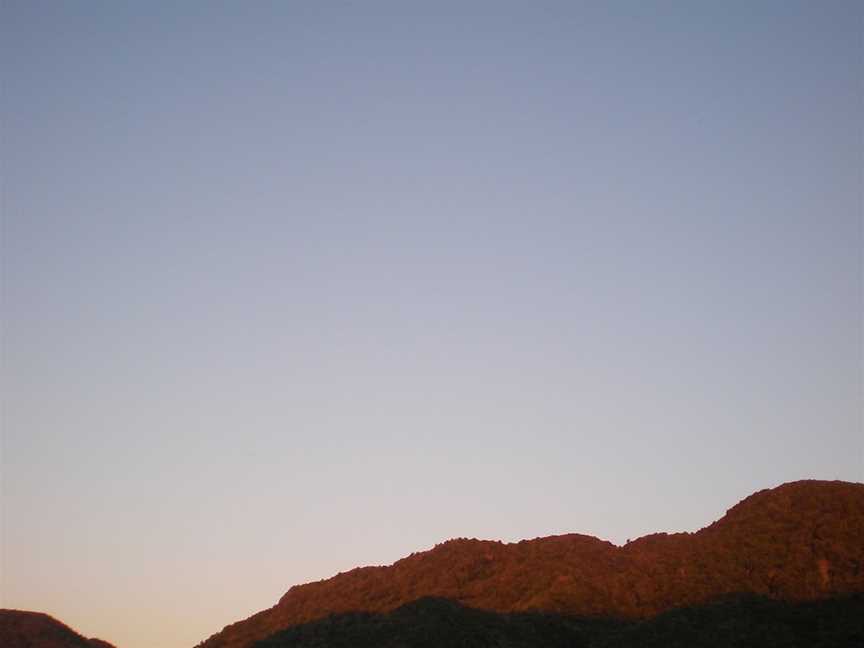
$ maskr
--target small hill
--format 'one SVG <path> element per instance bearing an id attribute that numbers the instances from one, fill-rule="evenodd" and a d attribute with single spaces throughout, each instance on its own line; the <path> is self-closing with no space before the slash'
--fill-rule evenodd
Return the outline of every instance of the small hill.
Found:
<path id="1" fill-rule="evenodd" d="M 387 613 L 424 597 L 444 598 L 466 607 L 498 613 L 532 612 L 577 617 L 647 619 L 675 608 L 699 606 L 729 595 L 749 594 L 777 601 L 800 602 L 842 597 L 864 590 L 864 484 L 810 480 L 794 482 L 753 494 L 729 510 L 721 519 L 696 533 L 652 534 L 620 547 L 599 539 L 577 534 L 539 538 L 511 544 L 467 539 L 451 540 L 386 567 L 361 567 L 320 582 L 292 587 L 275 606 L 229 626 L 199 645 L 203 648 L 246 648 L 282 630 L 347 612 Z"/>
<path id="2" fill-rule="evenodd" d="M 5 648 L 114 648 L 110 643 L 97 639 L 87 639 L 56 619 L 46 614 L 19 610 L 0 609 L 0 647 Z"/>

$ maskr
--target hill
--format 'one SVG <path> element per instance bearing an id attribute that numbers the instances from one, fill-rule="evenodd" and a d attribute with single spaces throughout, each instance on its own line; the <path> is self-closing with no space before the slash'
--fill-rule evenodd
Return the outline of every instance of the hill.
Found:
<path id="1" fill-rule="evenodd" d="M 533 613 L 518 613 L 504 614 L 469 608 L 447 599 L 424 598 L 404 605 L 388 613 L 344 613 L 306 624 L 291 627 L 254 644 L 255 648 L 319 647 L 338 648 L 405 648 L 441 648 L 446 646 L 516 648 L 570 648 L 584 645 L 584 637 L 598 635 L 617 629 L 619 624 L 608 621 L 578 621 L 560 615 Z"/>
<path id="2" fill-rule="evenodd" d="M 769 601 L 802 602 L 841 597 L 864 590 L 864 484 L 810 480 L 794 482 L 753 494 L 729 510 L 721 519 L 696 533 L 652 534 L 620 547 L 596 538 L 575 534 L 534 539 L 511 544 L 467 539 L 450 540 L 426 552 L 416 553 L 389 566 L 359 568 L 319 582 L 292 587 L 275 606 L 229 626 L 199 645 L 203 648 L 245 648 L 289 628 L 344 613 L 388 613 L 424 597 L 444 598 L 465 607 L 499 613 L 533 612 L 565 616 L 648 619 L 675 608 L 694 608 L 730 595 L 751 594 Z"/>
<path id="3" fill-rule="evenodd" d="M 114 648 L 110 643 L 97 639 L 87 639 L 56 619 L 46 614 L 19 610 L 0 609 L 0 645 L 4 648 Z"/>
<path id="4" fill-rule="evenodd" d="M 423 598 L 388 613 L 347 613 L 288 628 L 254 644 L 254 648 L 439 648 L 447 646 L 466 648 L 631 648 L 667 648 L 678 646 L 693 648 L 731 648 L 757 645 L 761 648 L 860 648 L 864 643 L 864 595 L 792 604 L 756 596 L 740 596 L 706 605 L 675 609 L 644 621 L 604 620 L 534 612 L 498 613 L 468 608 L 446 599 Z"/>

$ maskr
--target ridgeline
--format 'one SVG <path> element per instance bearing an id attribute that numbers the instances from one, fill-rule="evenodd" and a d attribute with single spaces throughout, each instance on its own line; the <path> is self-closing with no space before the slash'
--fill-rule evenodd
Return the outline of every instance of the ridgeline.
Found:
<path id="1" fill-rule="evenodd" d="M 655 533 L 620 546 L 589 536 L 572 534 L 507 543 L 456 538 L 383 567 L 361 567 L 322 581 L 292 587 L 275 606 L 228 626 L 196 648 L 405 648 L 615 648 L 658 647 L 718 648 L 758 646 L 762 648 L 859 648 L 864 645 L 864 483 L 799 481 L 755 493 L 730 509 L 721 519 L 694 533 Z M 105 642 L 84 637 L 46 614 L 0 609 L 0 648 L 114 648 Z"/>
<path id="2" fill-rule="evenodd" d="M 275 606 L 229 626 L 200 644 L 198 648 L 249 648 L 283 630 L 340 615 L 361 613 L 382 615 L 388 624 L 402 617 L 385 616 L 421 598 L 446 599 L 461 608 L 505 614 L 536 613 L 575 619 L 612 619 L 624 624 L 649 619 L 678 608 L 691 610 L 735 599 L 739 603 L 719 610 L 742 610 L 740 601 L 760 601 L 763 610 L 792 609 L 774 603 L 796 604 L 831 599 L 847 601 L 844 605 L 860 605 L 860 600 L 848 596 L 864 591 L 864 484 L 810 480 L 794 482 L 753 494 L 730 509 L 721 519 L 695 533 L 651 534 L 620 547 L 593 537 L 575 534 L 540 538 L 514 543 L 461 539 L 447 541 L 426 552 L 415 553 L 389 566 L 358 568 L 326 580 L 292 587 Z"/>

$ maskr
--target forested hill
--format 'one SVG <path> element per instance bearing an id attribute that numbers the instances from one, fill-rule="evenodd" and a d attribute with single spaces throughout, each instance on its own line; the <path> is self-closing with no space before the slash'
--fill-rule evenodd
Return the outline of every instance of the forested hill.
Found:
<path id="1" fill-rule="evenodd" d="M 799 602 L 839 597 L 864 591 L 864 484 L 810 480 L 794 482 L 753 494 L 730 509 L 721 519 L 696 533 L 652 534 L 620 547 L 599 539 L 577 534 L 540 538 L 514 543 L 461 539 L 445 542 L 428 551 L 414 554 L 389 566 L 358 568 L 323 581 L 292 587 L 274 607 L 234 624 L 200 644 L 203 648 L 246 648 L 285 629 L 344 613 L 386 613 L 424 597 L 437 597 L 465 607 L 502 613 L 537 612 L 574 617 L 599 617 L 622 619 L 646 619 L 675 608 L 699 605 L 732 595 L 751 594 L 768 601 Z"/>
<path id="2" fill-rule="evenodd" d="M 550 613 L 528 612 L 499 613 L 465 607 L 446 599 L 423 598 L 386 613 L 347 613 L 288 628 L 254 644 L 254 648 L 487 648 L 731 648 L 861 648 L 864 644 L 864 595 L 859 595 L 793 603 L 749 595 L 730 597 L 708 604 L 674 609 L 641 621 L 575 617 Z"/>

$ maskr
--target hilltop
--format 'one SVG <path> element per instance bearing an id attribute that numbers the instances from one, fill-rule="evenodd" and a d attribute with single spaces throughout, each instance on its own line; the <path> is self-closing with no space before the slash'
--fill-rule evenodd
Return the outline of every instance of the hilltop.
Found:
<path id="1" fill-rule="evenodd" d="M 494 541 L 459 539 L 445 542 L 428 551 L 416 553 L 386 567 L 361 567 L 323 581 L 292 587 L 275 606 L 229 626 L 200 644 L 201 648 L 247 648 L 286 629 L 350 613 L 388 614 L 424 597 L 445 598 L 461 610 L 467 608 L 503 614 L 534 613 L 573 618 L 601 618 L 639 621 L 678 608 L 706 609 L 705 605 L 730 596 L 753 595 L 770 607 L 772 601 L 791 603 L 839 599 L 864 590 L 864 484 L 808 480 L 790 483 L 753 494 L 727 511 L 721 519 L 695 533 L 651 534 L 620 547 L 590 536 L 570 534 L 506 544 Z"/>
<path id="2" fill-rule="evenodd" d="M 99 639 L 87 639 L 56 619 L 44 613 L 16 610 L 0 609 L 0 645 L 4 648 L 114 648 L 111 644 Z"/>

